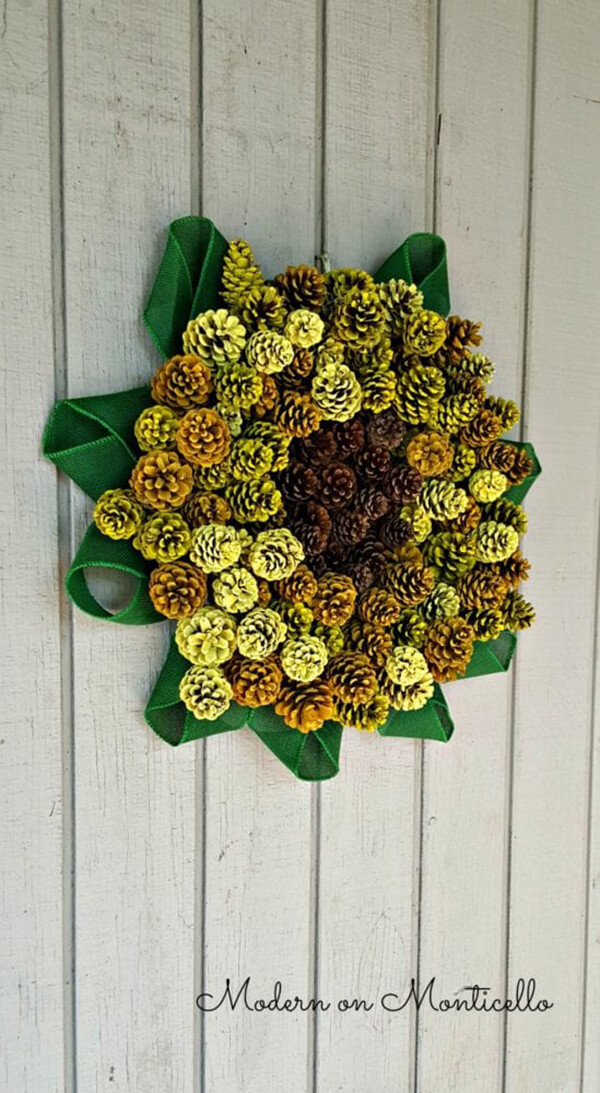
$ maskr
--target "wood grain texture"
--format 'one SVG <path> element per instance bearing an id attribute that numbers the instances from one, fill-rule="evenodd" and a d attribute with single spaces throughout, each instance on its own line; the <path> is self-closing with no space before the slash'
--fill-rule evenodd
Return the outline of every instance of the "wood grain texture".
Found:
<path id="1" fill-rule="evenodd" d="M 3 617 L 2 635 L 3 697 L 0 730 L 0 954 L 0 1087 L 27 1093 L 62 1093 L 69 1066 L 63 1055 L 62 856 L 63 807 L 62 788 L 60 621 L 56 590 L 59 581 L 56 482 L 53 469 L 40 458 L 40 435 L 54 395 L 54 323 L 51 171 L 48 4 L 33 2 L 21 11 L 13 4 L 5 4 L 0 35 L 0 199 L 3 227 L 0 291 L 3 413 L 1 435 L 3 478 L 0 505 L 2 530 L 0 593 Z M 23 336 L 25 329 L 35 330 L 33 341 Z"/>
<path id="2" fill-rule="evenodd" d="M 528 368 L 526 426 L 537 447 L 545 472 L 528 504 L 531 520 L 531 551 L 537 565 L 530 583 L 539 623 L 520 647 L 517 673 L 509 960 L 509 984 L 520 975 L 537 977 L 540 994 L 554 1002 L 552 1011 L 508 1021 L 506 1093 L 533 1088 L 555 1093 L 579 1091 L 582 1041 L 589 765 L 599 477 L 599 424 L 600 378 L 592 349 L 600 334 L 597 304 L 600 274 L 600 225 L 596 211 L 600 162 L 598 131 L 600 9 L 580 0 L 566 7 L 540 4 L 537 34 L 529 314 L 527 346 Z M 558 307 L 555 290 L 558 280 L 568 293 L 568 303 Z"/>
<path id="3" fill-rule="evenodd" d="M 242 6 L 234 0 L 209 0 L 203 4 L 203 209 L 228 237 L 243 235 L 251 241 L 268 276 L 292 262 L 312 262 L 315 250 L 315 165 L 317 8 L 313 0 L 255 0 Z M 217 994 L 228 975 L 238 985 L 250 974 L 253 992 L 268 998 L 276 980 L 281 980 L 285 991 L 307 997 L 311 992 L 311 788 L 295 779 L 248 731 L 212 738 L 207 745 L 206 806 L 205 989 Z M 205 1090 L 226 1093 L 279 1093 L 283 1079 L 288 1093 L 304 1093 L 310 1088 L 309 1021 L 306 1015 L 263 1015 L 222 1009 L 205 1018 Z"/>
<path id="4" fill-rule="evenodd" d="M 78 1076 L 80 1090 L 188 1091 L 193 1089 L 194 1034 L 194 747 L 172 750 L 150 735 L 141 715 L 166 649 L 165 627 L 133 628 L 103 625 L 78 613 L 74 626 L 74 693 L 76 793 L 76 925 Z M 190 210 L 189 5 L 180 0 L 150 12 L 144 3 L 112 0 L 100 6 L 68 0 L 64 8 L 64 172 L 67 341 L 70 393 L 76 395 L 117 390 L 147 380 L 158 361 L 141 324 L 141 313 L 164 242 L 164 230 L 170 219 Z M 74 493 L 76 539 L 89 516 L 89 505 Z"/>
<path id="5" fill-rule="evenodd" d="M 531 43 L 531 6 L 516 0 L 501 6 L 483 1 L 475 12 L 469 0 L 443 1 L 440 7 L 436 229 L 448 243 L 452 312 L 484 320 L 484 350 L 497 364 L 492 391 L 520 402 L 522 383 L 525 266 L 529 154 L 529 115 Z M 457 728 L 450 747 L 425 744 L 423 813 L 422 906 L 420 929 L 420 972 L 422 985 L 435 975 L 438 994 L 454 998 L 468 984 L 488 985 L 494 995 L 503 995 L 506 928 L 507 832 L 510 771 L 510 733 L 512 673 L 460 682 L 444 688 Z M 460 1093 L 500 1089 L 503 1049 L 503 1015 L 453 1013 L 443 1017 L 424 1006 L 419 1016 L 418 1089 L 426 1093 L 445 1087 Z M 466 39 L 469 43 L 469 65 L 461 66 Z"/>
<path id="6" fill-rule="evenodd" d="M 416 922 L 418 883 L 420 745 L 415 742 L 381 738 L 346 730 L 339 777 L 321 787 L 320 894 L 318 946 L 319 991 L 326 999 L 363 999 L 377 1004 L 374 1010 L 342 1014 L 333 1009 L 318 1019 L 317 1087 L 318 1091 L 408 1089 L 412 1080 L 414 1027 L 411 1011 L 387 1015 L 378 1006 L 381 993 L 406 988 L 417 969 Z M 331 0 L 327 7 L 325 170 L 326 185 L 325 236 L 332 266 L 361 266 L 373 270 L 411 231 L 425 228 L 428 204 L 427 157 L 432 136 L 428 76 L 431 35 L 427 6 L 407 0 L 401 3 L 379 2 L 365 6 Z"/>

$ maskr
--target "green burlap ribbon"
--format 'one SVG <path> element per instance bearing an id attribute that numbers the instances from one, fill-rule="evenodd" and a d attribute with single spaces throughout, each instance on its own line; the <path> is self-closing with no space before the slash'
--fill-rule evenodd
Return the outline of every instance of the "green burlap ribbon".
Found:
<path id="1" fill-rule="evenodd" d="M 329 721 L 318 731 L 305 734 L 289 728 L 272 707 L 250 710 L 233 703 L 227 712 L 215 721 L 199 720 L 187 711 L 179 697 L 179 682 L 189 666 L 173 643 L 146 708 L 145 717 L 152 730 L 172 746 L 245 727 L 251 729 L 297 778 L 312 782 L 329 778 L 338 773 L 342 726 Z M 114 394 L 58 401 L 51 414 L 43 438 L 43 453 L 95 500 L 107 489 L 126 486 L 137 459 L 133 425 L 143 409 L 152 404 L 148 386 Z M 163 256 L 144 315 L 144 322 L 158 350 L 166 359 L 181 351 L 181 336 L 189 320 L 202 311 L 217 306 L 223 261 L 228 244 L 209 219 L 188 216 L 171 223 Z M 75 604 L 88 614 L 118 623 L 139 625 L 165 620 L 154 609 L 148 594 L 149 567 L 128 541 L 114 541 L 102 536 L 91 523 L 66 577 L 66 590 Z M 450 307 L 446 246 L 439 236 L 418 232 L 407 239 L 375 273 L 376 282 L 394 278 L 416 283 L 423 293 L 425 306 L 446 315 Z M 453 733 L 453 723 L 441 689 L 437 685 L 432 699 L 420 711 L 392 711 L 379 731 L 381 735 L 448 741 Z M 110 612 L 95 599 L 86 581 L 86 571 L 93 568 L 132 576 L 136 584 L 131 601 L 117 613 Z M 507 631 L 494 641 L 477 643 L 464 678 L 507 670 L 514 653 L 517 638 Z M 535 465 L 528 478 L 505 495 L 520 503 L 542 470 L 531 444 L 515 444 L 528 452 Z"/>

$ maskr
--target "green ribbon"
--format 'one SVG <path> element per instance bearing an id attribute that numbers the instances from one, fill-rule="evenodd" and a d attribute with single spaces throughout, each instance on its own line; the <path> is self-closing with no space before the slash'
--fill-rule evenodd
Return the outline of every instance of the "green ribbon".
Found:
<path id="1" fill-rule="evenodd" d="M 423 294 L 425 307 L 447 316 L 450 309 L 450 299 L 447 262 L 447 253 L 445 241 L 440 237 L 431 233 L 414 233 L 405 240 L 399 248 L 391 254 L 375 274 L 375 280 L 379 283 L 395 279 L 401 279 L 409 283 L 415 283 Z"/>
<path id="2" fill-rule="evenodd" d="M 115 394 L 57 401 L 43 436 L 43 453 L 95 500 L 107 489 L 126 486 L 137 459 L 133 424 L 143 409 L 152 404 L 148 386 Z M 272 707 L 250 710 L 234 704 L 216 721 L 197 720 L 179 699 L 179 681 L 189 666 L 173 644 L 144 713 L 149 726 L 164 740 L 173 746 L 246 726 L 300 779 L 311 781 L 326 779 L 337 773 L 343 728 L 336 722 L 327 722 L 320 731 L 305 734 L 289 728 Z M 186 217 L 171 223 L 162 259 L 143 318 L 151 337 L 164 359 L 181 352 L 181 337 L 189 320 L 199 313 L 218 305 L 222 266 L 228 244 L 212 223 L 205 218 Z M 128 541 L 113 541 L 101 535 L 92 523 L 66 576 L 67 591 L 74 603 L 90 615 L 123 624 L 144 624 L 164 620 L 154 609 L 148 595 L 149 567 Z M 425 306 L 446 316 L 450 308 L 446 247 L 442 238 L 428 233 L 416 233 L 407 238 L 374 275 L 378 283 L 394 278 L 416 284 L 423 293 Z M 421 711 L 392 711 L 379 731 L 381 735 L 449 741 L 454 727 L 443 694 L 437 685 L 432 698 Z M 135 591 L 129 605 L 113 614 L 96 602 L 84 577 L 90 567 L 127 573 L 136 579 Z M 507 670 L 516 645 L 516 637 L 507 631 L 494 641 L 477 643 L 464 678 Z M 506 496 L 519 504 L 542 471 L 531 444 L 513 442 L 531 456 L 534 467 L 524 482 L 508 491 Z"/>

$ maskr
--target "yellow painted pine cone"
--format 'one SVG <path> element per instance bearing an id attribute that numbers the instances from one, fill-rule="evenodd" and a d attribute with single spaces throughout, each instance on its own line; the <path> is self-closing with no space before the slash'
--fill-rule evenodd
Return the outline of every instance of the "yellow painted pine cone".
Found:
<path id="1" fill-rule="evenodd" d="M 340 653 L 332 658 L 327 665 L 326 677 L 330 682 L 333 694 L 337 699 L 354 704 L 369 701 L 377 691 L 377 678 L 374 670 L 365 654 L 353 651 Z"/>
<path id="2" fill-rule="evenodd" d="M 431 672 L 427 671 L 421 678 L 406 686 L 396 683 L 387 675 L 380 681 L 380 692 L 389 702 L 394 709 L 406 711 L 413 711 L 423 708 L 432 696 L 434 692 L 434 681 Z"/>
<path id="3" fill-rule="evenodd" d="M 361 731 L 374 732 L 386 722 L 389 713 L 390 701 L 383 693 L 379 693 L 365 703 L 345 703 L 338 700 L 334 700 L 334 718 L 343 725 Z"/>
<path id="4" fill-rule="evenodd" d="M 504 616 L 503 608 L 499 607 L 487 607 L 480 610 L 473 610 L 465 612 L 464 618 L 473 628 L 476 640 L 485 642 L 496 639 L 506 627 Z"/>
<path id="5" fill-rule="evenodd" d="M 458 580 L 457 589 L 462 607 L 467 610 L 479 610 L 501 606 L 505 599 L 509 588 L 509 581 L 496 571 L 496 567 L 489 565 L 479 565 Z"/>
<path id="6" fill-rule="evenodd" d="M 415 284 L 410 284 L 401 279 L 393 279 L 377 286 L 380 299 L 384 308 L 386 331 L 396 339 L 402 339 L 405 321 L 409 316 L 423 307 L 423 294 Z"/>
<path id="7" fill-rule="evenodd" d="M 229 457 L 226 457 L 221 463 L 208 466 L 202 466 L 198 464 L 193 466 L 193 474 L 195 486 L 202 492 L 211 492 L 224 489 L 227 485 L 231 484 L 232 480 Z"/>
<path id="8" fill-rule="evenodd" d="M 473 535 L 454 532 L 441 532 L 429 538 L 424 545 L 427 560 L 437 579 L 450 584 L 456 583 L 459 578 L 470 571 L 476 563 L 475 540 Z"/>
<path id="9" fill-rule="evenodd" d="M 314 634 L 323 640 L 328 650 L 330 656 L 332 657 L 338 654 L 344 649 L 345 641 L 345 637 L 343 629 L 338 626 L 327 626 L 323 624 L 316 624 L 314 627 Z"/>
<path id="10" fill-rule="evenodd" d="M 349 620 L 353 613 L 357 594 L 356 588 L 351 578 L 345 575 L 332 572 L 327 572 L 319 579 L 316 592 L 311 603 L 311 607 L 317 621 L 329 625 L 343 625 Z"/>
<path id="11" fill-rule="evenodd" d="M 405 351 L 422 357 L 427 356 L 433 356 L 440 348 L 445 340 L 447 332 L 446 320 L 434 311 L 423 309 L 414 312 L 408 317 L 404 325 L 403 338 Z"/>
<path id="12" fill-rule="evenodd" d="M 175 638 L 178 649 L 182 656 L 197 666 L 216 667 L 231 659 L 236 648 L 236 625 L 234 620 L 228 613 L 206 605 L 189 617 L 180 619 L 176 627 Z"/>
<path id="13" fill-rule="evenodd" d="M 267 331 L 254 333 L 249 340 L 246 349 L 246 358 L 249 365 L 258 371 L 270 374 L 278 373 L 291 364 L 294 358 L 294 348 L 291 342 L 284 336 L 274 331 Z"/>
<path id="14" fill-rule="evenodd" d="M 235 411 L 249 411 L 260 399 L 263 391 L 264 379 L 251 365 L 240 362 L 235 362 L 219 368 L 215 376 L 215 386 L 216 396 L 219 403 L 230 408 Z"/>
<path id="15" fill-rule="evenodd" d="M 528 579 L 530 571 L 530 562 L 523 556 L 521 551 L 517 550 L 513 555 L 499 563 L 495 563 L 491 568 L 491 571 L 500 575 L 506 580 L 511 588 L 517 588 L 521 582 Z"/>
<path id="16" fill-rule="evenodd" d="M 506 598 L 502 606 L 503 620 L 503 626 L 513 631 L 518 631 L 529 628 L 535 622 L 535 610 L 532 604 L 527 601 L 518 591 L 511 589 L 508 593 Z"/>
<path id="17" fill-rule="evenodd" d="M 482 503 L 491 502 L 501 497 L 508 487 L 508 483 L 505 475 L 498 471 L 494 470 L 479 469 L 472 474 L 469 480 L 469 489 L 472 496 L 475 500 Z"/>
<path id="18" fill-rule="evenodd" d="M 141 526 L 133 542 L 133 546 L 139 551 L 145 559 L 156 561 L 160 564 L 177 560 L 187 553 L 191 544 L 191 531 L 183 516 L 176 512 L 165 512 L 154 515 Z"/>
<path id="19" fill-rule="evenodd" d="M 502 432 L 506 432 L 515 426 L 520 421 L 520 412 L 516 403 L 512 400 L 506 400 L 500 397 L 488 396 L 486 400 L 486 408 L 500 418 L 502 425 Z"/>
<path id="20" fill-rule="evenodd" d="M 320 638 L 309 635 L 301 635 L 285 642 L 281 651 L 281 661 L 284 672 L 288 678 L 302 682 L 310 682 L 321 675 L 329 657 L 326 645 Z"/>
<path id="21" fill-rule="evenodd" d="M 205 575 L 193 565 L 186 562 L 178 561 L 159 566 L 152 571 L 149 583 L 149 595 L 156 610 L 170 619 L 178 619 L 191 615 L 202 607 L 206 599 L 207 588 Z"/>
<path id="22" fill-rule="evenodd" d="M 402 420 L 412 425 L 428 422 L 435 408 L 444 394 L 445 382 L 442 372 L 437 367 L 415 363 L 405 372 L 401 375 L 398 381 L 394 406 Z"/>
<path id="23" fill-rule="evenodd" d="M 230 706 L 232 695 L 232 689 L 222 672 L 214 668 L 194 666 L 185 673 L 180 682 L 179 689 L 180 698 L 186 707 L 198 720 L 215 720 L 223 714 Z"/>
<path id="24" fill-rule="evenodd" d="M 454 454 L 452 463 L 445 476 L 451 481 L 458 482 L 468 478 L 477 465 L 477 455 L 475 451 L 467 445 L 459 443 L 454 448 Z"/>
<path id="25" fill-rule="evenodd" d="M 319 428 L 322 418 L 322 414 L 319 408 L 310 395 L 292 391 L 286 391 L 283 395 L 276 414 L 276 422 L 285 434 L 291 437 L 305 437 Z"/>
<path id="26" fill-rule="evenodd" d="M 195 353 L 182 356 L 176 356 L 165 362 L 154 375 L 151 388 L 152 396 L 157 403 L 180 412 L 207 404 L 213 386 L 210 371 L 206 364 Z"/>
<path id="27" fill-rule="evenodd" d="M 135 422 L 134 431 L 137 443 L 142 451 L 149 451 L 157 448 L 166 449 L 174 447 L 176 434 L 179 422 L 178 415 L 166 405 L 157 405 L 145 409 Z"/>
<path id="28" fill-rule="evenodd" d="M 254 417 L 259 419 L 269 416 L 273 416 L 278 409 L 281 401 L 279 388 L 272 374 L 261 373 L 260 377 L 262 380 L 262 387 L 259 399 L 252 406 L 251 412 Z"/>
<path id="29" fill-rule="evenodd" d="M 429 478 L 424 483 L 419 500 L 420 505 L 434 520 L 441 521 L 452 520 L 459 516 L 468 507 L 468 495 L 463 489 L 444 479 L 434 478 Z"/>
<path id="30" fill-rule="evenodd" d="M 241 301 L 241 316 L 248 330 L 264 331 L 273 330 L 281 330 L 285 322 L 287 311 L 286 302 L 275 285 L 263 285 L 254 289 Z"/>
<path id="31" fill-rule="evenodd" d="M 270 422 L 255 421 L 245 431 L 245 438 L 259 440 L 271 450 L 273 457 L 272 468 L 273 472 L 281 471 L 287 467 L 289 460 L 290 437 L 285 434 L 278 426 Z"/>
<path id="32" fill-rule="evenodd" d="M 189 322 L 183 336 L 183 346 L 185 354 L 194 354 L 199 357 L 212 369 L 217 366 L 236 361 L 240 358 L 246 342 L 246 329 L 236 316 L 223 309 L 205 311 Z"/>
<path id="33" fill-rule="evenodd" d="M 513 527 L 494 521 L 485 521 L 480 524 L 477 530 L 476 547 L 476 557 L 480 562 L 489 563 L 501 562 L 509 557 L 517 550 L 519 542 L 519 534 Z"/>
<path id="34" fill-rule="evenodd" d="M 423 477 L 440 476 L 452 465 L 453 450 L 447 435 L 431 432 L 420 432 L 413 437 L 407 445 L 406 454 L 407 462 L 418 471 Z"/>
<path id="35" fill-rule="evenodd" d="M 304 558 L 304 548 L 297 538 L 286 528 L 280 528 L 261 532 L 257 535 L 249 553 L 249 563 L 252 570 L 258 577 L 273 581 L 281 581 L 291 576 Z"/>
<path id="36" fill-rule="evenodd" d="M 234 519 L 240 523 L 264 522 L 276 516 L 282 505 L 281 494 L 272 479 L 265 478 L 244 483 L 239 483 L 226 489 L 226 499 L 230 505 Z"/>
<path id="37" fill-rule="evenodd" d="M 246 436 L 237 441 L 234 445 L 231 453 L 230 464 L 233 477 L 238 481 L 246 482 L 261 478 L 271 470 L 273 462 L 273 451 L 262 440 L 250 438 Z"/>
<path id="38" fill-rule="evenodd" d="M 397 622 L 401 612 L 401 604 L 395 595 L 387 589 L 377 587 L 373 587 L 360 599 L 358 614 L 364 621 L 387 627 Z"/>
<path id="39" fill-rule="evenodd" d="M 213 581 L 212 588 L 213 599 L 217 607 L 231 613 L 245 613 L 257 605 L 259 598 L 259 591 L 256 579 L 249 570 L 241 566 L 234 566 L 221 572 Z"/>
<path id="40" fill-rule="evenodd" d="M 413 609 L 406 609 L 402 612 L 394 631 L 395 638 L 398 644 L 405 644 L 420 648 L 424 645 L 426 639 L 428 628 L 428 624 L 423 618 L 421 613 Z"/>
<path id="41" fill-rule="evenodd" d="M 193 478 L 191 467 L 182 461 L 176 451 L 156 450 L 148 453 L 140 458 L 131 475 L 130 484 L 140 504 L 161 511 L 179 508 L 187 499 L 192 490 Z"/>
<path id="42" fill-rule="evenodd" d="M 435 680 L 440 683 L 452 681 L 465 672 L 472 654 L 475 635 L 473 628 L 459 616 L 451 619 L 437 621 L 430 626 L 423 652 Z"/>
<path id="43" fill-rule="evenodd" d="M 394 647 L 385 664 L 385 670 L 388 676 L 397 684 L 403 687 L 407 687 L 417 682 L 430 672 L 424 656 L 419 650 L 408 645 L 399 645 Z"/>
<path id="44" fill-rule="evenodd" d="M 284 333 L 294 347 L 305 348 L 310 348 L 321 341 L 324 330 L 324 324 L 322 319 L 312 311 L 308 309 L 301 308 L 293 311 L 289 314 L 285 326 Z"/>
<path id="45" fill-rule="evenodd" d="M 385 584 L 393 593 L 402 607 L 414 607 L 421 603 L 433 589 L 434 581 L 434 574 L 432 569 L 425 565 L 406 562 L 388 564 L 384 574 Z"/>
<path id="46" fill-rule="evenodd" d="M 229 664 L 227 670 L 233 693 L 234 700 L 240 705 L 252 708 L 276 704 L 283 678 L 283 674 L 277 656 L 269 656 L 261 661 L 253 660 L 237 656 Z"/>
<path id="47" fill-rule="evenodd" d="M 115 540 L 131 539 L 139 529 L 142 523 L 144 515 L 142 506 L 138 501 L 134 492 L 130 490 L 116 489 L 105 491 L 98 499 L 94 508 L 93 519 L 99 531 L 104 535 Z"/>
<path id="48" fill-rule="evenodd" d="M 287 628 L 280 616 L 273 609 L 260 607 L 252 610 L 240 620 L 237 632 L 237 641 L 240 654 L 244 657 L 254 660 L 261 660 L 274 653 L 278 646 L 285 640 Z"/>
<path id="49" fill-rule="evenodd" d="M 377 291 L 374 286 L 365 288 L 355 287 L 339 299 L 335 307 L 332 318 L 332 332 L 340 341 L 359 348 L 370 346 L 377 342 L 382 334 L 385 322 L 385 312 Z"/>
<path id="50" fill-rule="evenodd" d="M 312 382 L 311 391 L 313 400 L 319 409 L 324 419 L 342 422 L 347 421 L 354 417 L 360 409 L 362 401 L 362 389 L 356 377 L 349 367 L 343 365 L 325 365 L 318 370 Z"/>
<path id="51" fill-rule="evenodd" d="M 287 625 L 289 638 L 298 636 L 309 633 L 314 623 L 314 617 L 312 611 L 309 607 L 299 603 L 295 604 L 285 600 L 272 601 L 272 606 L 282 618 Z"/>
<path id="52" fill-rule="evenodd" d="M 390 632 L 384 627 L 352 618 L 346 629 L 346 637 L 347 645 L 352 649 L 365 654 L 369 661 L 376 669 L 383 666 L 392 649 L 392 638 Z"/>
<path id="53" fill-rule="evenodd" d="M 231 241 L 225 256 L 223 266 L 221 296 L 228 307 L 237 310 L 242 299 L 264 283 L 262 273 L 256 261 L 251 247 L 245 240 L 237 239 Z"/>
<path id="54" fill-rule="evenodd" d="M 306 683 L 291 681 L 283 682 L 275 708 L 276 713 L 280 715 L 289 727 L 305 733 L 319 730 L 333 715 L 334 711 L 332 694 L 329 683 L 322 678 Z"/>
<path id="55" fill-rule="evenodd" d="M 503 430 L 501 419 L 491 411 L 484 408 L 463 428 L 460 435 L 462 442 L 474 448 L 486 448 L 500 436 Z"/>
<path id="56" fill-rule="evenodd" d="M 230 526 L 212 523 L 202 526 L 194 530 L 189 554 L 192 562 L 205 573 L 216 573 L 237 564 L 240 558 L 242 550 L 242 544 L 236 530 Z"/>
<path id="57" fill-rule="evenodd" d="M 374 413 L 381 413 L 392 406 L 396 393 L 396 376 L 392 370 L 374 372 L 361 377 L 362 401 L 363 409 L 370 410 Z"/>
<path id="58" fill-rule="evenodd" d="M 177 436 L 177 446 L 183 457 L 193 464 L 208 466 L 222 462 L 228 456 L 231 445 L 231 436 L 229 428 L 221 416 L 214 410 L 207 408 L 189 410 L 180 421 Z"/>

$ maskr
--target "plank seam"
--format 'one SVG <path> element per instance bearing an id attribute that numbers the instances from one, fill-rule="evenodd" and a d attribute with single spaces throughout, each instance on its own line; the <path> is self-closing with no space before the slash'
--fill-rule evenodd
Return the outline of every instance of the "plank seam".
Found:
<path id="1" fill-rule="evenodd" d="M 429 230 L 436 232 L 438 205 L 439 150 L 442 118 L 440 110 L 441 34 L 442 0 L 431 0 L 429 16 L 430 21 L 429 38 L 429 63 L 430 81 L 429 128 L 430 137 L 426 165 L 426 212 L 429 222 Z M 423 890 L 423 837 L 425 800 L 426 754 L 424 741 L 418 741 L 415 751 L 415 789 L 413 855 L 413 878 L 412 951 L 416 953 L 415 977 L 418 989 L 420 985 L 421 970 Z M 422 1030 L 419 1010 L 411 1010 L 411 1028 L 408 1083 L 414 1093 L 419 1093 L 420 1074 L 419 1069 Z"/>
<path id="2" fill-rule="evenodd" d="M 591 697 L 590 708 L 590 732 L 588 770 L 588 786 L 585 881 L 586 900 L 584 914 L 583 937 L 583 963 L 580 1044 L 580 1093 L 584 1093 L 586 1054 L 586 1043 L 588 988 L 588 971 L 590 956 L 591 904 L 592 898 L 592 827 L 594 782 L 595 732 L 598 709 L 598 692 L 600 653 L 600 507 L 599 505 L 596 547 L 595 605 L 593 629 Z"/>
<path id="3" fill-rule="evenodd" d="M 62 739 L 61 743 L 62 835 L 62 953 L 63 979 L 63 1037 L 65 1093 L 77 1093 L 76 959 L 75 912 L 76 902 L 75 881 L 75 765 L 74 742 L 75 706 L 73 671 L 74 663 L 74 640 L 72 607 L 63 590 L 64 577 L 69 567 L 73 544 L 72 521 L 72 495 L 70 482 L 59 473 L 56 479 L 58 563 L 61 588 L 58 594 Z M 48 57 L 50 220 L 51 239 L 54 373 L 54 393 L 56 399 L 67 397 L 69 387 L 66 311 L 64 156 L 63 10 L 62 0 L 48 0 Z"/>
<path id="4" fill-rule="evenodd" d="M 519 437 L 522 441 L 527 431 L 529 387 L 529 369 L 531 338 L 531 302 L 533 215 L 535 158 L 536 93 L 537 75 L 539 7 L 538 0 L 531 0 L 531 20 L 529 62 L 528 141 L 525 214 L 525 257 L 523 275 L 521 414 Z M 512 669 L 509 722 L 507 766 L 507 796 L 505 841 L 504 960 L 504 996 L 509 997 L 509 990 L 512 913 L 512 876 L 513 854 L 515 757 L 517 726 L 517 699 L 519 679 L 519 659 L 517 650 Z M 506 1093 L 508 1077 L 508 1015 L 504 1011 L 501 1032 L 501 1062 L 500 1085 L 501 1093 Z"/>

